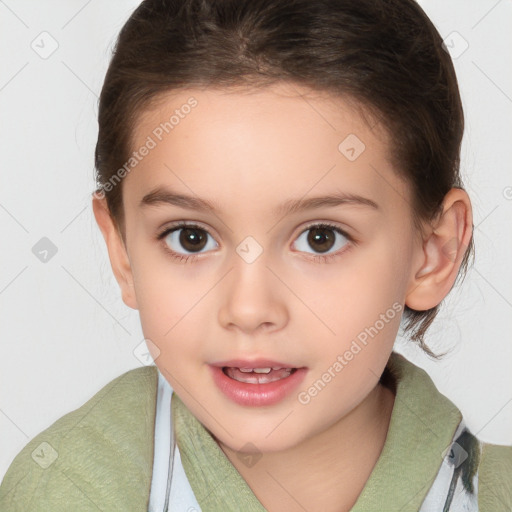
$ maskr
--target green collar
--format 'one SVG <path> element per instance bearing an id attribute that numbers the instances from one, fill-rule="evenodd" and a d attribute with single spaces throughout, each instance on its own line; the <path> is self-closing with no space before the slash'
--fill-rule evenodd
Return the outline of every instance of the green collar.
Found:
<path id="1" fill-rule="evenodd" d="M 392 352 L 383 378 L 394 382 L 396 394 L 388 432 L 382 452 L 368 480 L 351 512 L 367 512 L 387 510 L 418 510 L 433 482 L 443 459 L 444 452 L 451 442 L 457 427 L 462 418 L 461 413 L 451 401 L 439 392 L 426 372 L 396 352 Z M 222 451 L 210 434 L 190 412 L 174 392 L 172 399 L 172 412 L 175 423 L 176 437 L 184 469 L 201 509 L 210 511 L 241 510 L 245 512 L 266 512 L 245 481 Z"/>

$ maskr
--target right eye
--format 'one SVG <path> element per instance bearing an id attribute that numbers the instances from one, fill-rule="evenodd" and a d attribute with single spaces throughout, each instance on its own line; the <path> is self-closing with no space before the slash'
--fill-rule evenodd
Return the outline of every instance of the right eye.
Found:
<path id="1" fill-rule="evenodd" d="M 189 258 L 201 253 L 202 249 L 211 250 L 218 246 L 211 235 L 203 228 L 195 224 L 190 224 L 180 223 L 164 230 L 157 238 L 164 241 L 164 246 L 170 254 L 180 260 L 188 260 Z M 180 251 L 184 248 L 185 252 Z M 207 240 L 210 236 L 211 240 Z"/>

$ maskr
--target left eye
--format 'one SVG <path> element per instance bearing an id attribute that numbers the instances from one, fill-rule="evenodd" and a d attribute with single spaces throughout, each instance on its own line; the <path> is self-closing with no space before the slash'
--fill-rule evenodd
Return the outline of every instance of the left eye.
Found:
<path id="1" fill-rule="evenodd" d="M 314 248 L 317 252 L 322 254 L 326 253 L 334 247 L 334 252 L 335 252 L 342 248 L 350 239 L 350 237 L 340 229 L 334 226 L 323 224 L 310 226 L 297 238 L 298 250 L 303 252 L 307 252 L 307 246 Z M 342 237 L 336 242 L 337 235 Z"/>

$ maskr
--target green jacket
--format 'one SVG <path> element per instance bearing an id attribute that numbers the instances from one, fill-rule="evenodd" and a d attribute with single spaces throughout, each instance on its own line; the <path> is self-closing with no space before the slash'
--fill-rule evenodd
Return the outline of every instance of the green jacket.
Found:
<path id="1" fill-rule="evenodd" d="M 110 382 L 81 407 L 65 415 L 29 442 L 13 460 L 0 486 L 0 512 L 25 511 L 147 511 L 153 459 L 153 437 L 158 373 L 156 367 L 148 366 L 129 371 Z M 427 373 L 397 353 L 393 353 L 387 366 L 396 380 L 396 396 L 388 433 L 382 453 L 351 512 L 407 512 L 418 511 L 443 462 L 443 452 L 450 443 L 462 416 L 454 404 L 437 390 Z M 184 469 L 203 512 L 216 511 L 264 511 L 263 507 L 207 431 L 186 408 L 177 395 L 173 393 L 172 406 L 177 441 Z M 512 511 L 512 447 L 479 442 L 478 469 L 478 498 L 479 512 Z"/>

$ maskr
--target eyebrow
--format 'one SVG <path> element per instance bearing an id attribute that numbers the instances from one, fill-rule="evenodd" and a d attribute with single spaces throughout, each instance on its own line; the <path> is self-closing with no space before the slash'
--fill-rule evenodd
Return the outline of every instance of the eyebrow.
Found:
<path id="1" fill-rule="evenodd" d="M 341 192 L 329 195 L 306 198 L 291 199 L 277 206 L 273 211 L 273 215 L 287 215 L 305 210 L 318 209 L 324 207 L 333 207 L 345 205 L 365 206 L 379 211 L 379 205 L 372 200 L 356 194 Z M 219 210 L 214 204 L 207 200 L 195 197 L 177 193 L 162 187 L 157 187 L 142 198 L 139 205 L 141 207 L 167 205 L 169 204 L 186 209 L 209 213 L 220 214 Z"/>

